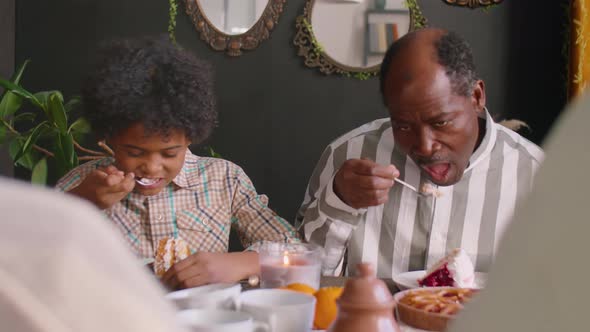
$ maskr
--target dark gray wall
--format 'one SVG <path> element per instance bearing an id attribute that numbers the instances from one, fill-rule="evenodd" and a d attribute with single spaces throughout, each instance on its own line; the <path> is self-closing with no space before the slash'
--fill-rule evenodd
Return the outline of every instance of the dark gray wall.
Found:
<path id="1" fill-rule="evenodd" d="M 0 3 L 0 77 L 5 78 L 9 78 L 14 70 L 15 25 L 15 5 L 14 0 L 1 0 Z M 13 169 L 6 147 L 0 147 L 0 175 L 11 176 L 13 175 L 12 167 Z M 0 96 L 3 90 L 0 87 Z"/>
<path id="2" fill-rule="evenodd" d="M 378 91 L 378 79 L 361 81 L 339 77 L 328 77 L 304 66 L 292 43 L 295 32 L 294 21 L 303 10 L 304 0 L 288 0 L 283 14 L 270 39 L 262 43 L 259 48 L 238 58 L 230 58 L 221 53 L 212 51 L 200 40 L 188 18 L 183 12 L 178 17 L 177 40 L 184 46 L 212 63 L 215 67 L 220 116 L 220 123 L 210 142 L 225 157 L 241 165 L 251 177 L 258 190 L 269 195 L 271 206 L 288 219 L 292 219 L 301 200 L 310 174 L 325 145 L 344 132 L 373 119 L 386 116 Z M 22 1 L 18 2 L 17 60 L 33 59 L 25 80 L 27 87 L 34 89 L 62 89 L 68 94 L 77 92 L 85 66 L 97 41 L 106 38 L 157 33 L 167 31 L 167 1 L 62 0 L 57 1 Z M 561 11 L 559 5 L 547 4 L 537 9 L 533 19 L 513 0 L 486 11 L 451 7 L 438 0 L 421 0 L 421 7 L 432 25 L 454 30 L 465 36 L 472 44 L 480 74 L 487 84 L 488 107 L 494 114 L 520 114 L 530 121 L 529 114 L 515 112 L 514 108 L 521 108 L 526 103 L 512 96 L 510 89 L 518 89 L 518 94 L 533 95 L 544 91 L 546 81 L 554 82 L 561 77 L 550 77 L 543 71 L 525 86 L 514 86 L 511 82 L 528 80 L 519 76 L 519 62 L 512 63 L 520 51 L 525 57 L 527 46 L 540 42 L 544 43 L 545 53 L 536 55 L 540 66 L 555 67 L 553 54 L 559 54 L 561 41 L 533 34 L 518 41 L 516 49 L 510 36 L 524 19 L 538 25 L 554 11 Z M 563 100 L 549 94 L 545 97 L 547 116 L 535 122 L 547 129 L 562 106 Z M 545 30 L 552 28 L 559 30 L 562 23 L 558 21 L 544 21 Z M 546 132 L 535 131 L 538 142 Z M 542 108 L 542 100 L 535 104 Z M 536 106 L 526 101 L 531 108 Z"/>

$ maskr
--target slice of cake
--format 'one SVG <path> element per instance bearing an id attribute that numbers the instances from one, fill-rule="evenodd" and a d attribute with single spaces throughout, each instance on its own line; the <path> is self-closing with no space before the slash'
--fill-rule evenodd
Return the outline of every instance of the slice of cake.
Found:
<path id="1" fill-rule="evenodd" d="M 190 249 L 185 241 L 179 238 L 176 239 L 172 238 L 165 238 L 160 240 L 156 252 L 154 264 L 154 269 L 157 276 L 160 277 L 173 265 L 178 262 L 186 258 L 190 255 Z"/>
<path id="2" fill-rule="evenodd" d="M 474 267 L 467 253 L 462 249 L 454 249 L 451 253 L 439 261 L 429 269 L 427 271 L 425 276 L 418 280 L 419 286 L 434 287 L 439 287 L 443 286 L 467 288 L 471 288 L 475 286 Z"/>

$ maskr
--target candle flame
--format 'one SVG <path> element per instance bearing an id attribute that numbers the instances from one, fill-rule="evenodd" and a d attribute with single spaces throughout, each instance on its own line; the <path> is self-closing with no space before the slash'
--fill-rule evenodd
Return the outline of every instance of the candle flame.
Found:
<path id="1" fill-rule="evenodd" d="M 287 265 L 291 265 L 290 264 L 289 258 L 287 253 L 285 253 L 283 257 L 283 264 L 289 266 Z"/>

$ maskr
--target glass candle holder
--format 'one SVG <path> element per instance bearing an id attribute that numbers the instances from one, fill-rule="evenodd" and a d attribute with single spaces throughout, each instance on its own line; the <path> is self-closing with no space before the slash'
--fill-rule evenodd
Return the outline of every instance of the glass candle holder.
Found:
<path id="1" fill-rule="evenodd" d="M 323 249 L 317 245 L 298 243 L 280 243 L 268 242 L 261 245 L 259 252 L 259 257 L 261 274 L 260 279 L 260 287 L 265 288 L 275 288 L 284 286 L 295 283 L 302 283 L 317 289 L 319 288 L 321 271 L 321 262 L 323 253 Z"/>

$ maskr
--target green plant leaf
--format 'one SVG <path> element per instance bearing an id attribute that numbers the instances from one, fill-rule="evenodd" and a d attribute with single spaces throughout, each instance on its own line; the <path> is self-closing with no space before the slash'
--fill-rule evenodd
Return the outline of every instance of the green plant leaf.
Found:
<path id="1" fill-rule="evenodd" d="M 63 97 L 60 98 L 61 94 L 54 92 L 49 96 L 48 103 L 48 109 L 51 116 L 51 119 L 56 127 L 59 129 L 60 133 L 64 134 L 68 131 L 67 124 L 67 116 L 64 108 L 63 101 Z"/>
<path id="2" fill-rule="evenodd" d="M 53 116 L 50 110 L 50 98 L 53 94 L 57 94 L 60 99 L 61 99 L 63 104 L 63 96 L 60 91 L 54 90 L 50 90 L 52 91 L 43 91 L 35 93 L 34 95 L 40 103 L 46 115 L 49 119 L 53 120 Z"/>
<path id="3" fill-rule="evenodd" d="M 12 119 L 13 123 L 16 123 L 22 121 L 30 122 L 34 122 L 35 119 L 37 114 L 29 112 L 24 112 L 26 113 L 20 113 L 17 115 Z"/>
<path id="4" fill-rule="evenodd" d="M 13 122 L 25 121 L 30 122 L 34 122 L 37 116 L 37 113 L 29 112 L 23 112 L 18 114 L 13 117 Z"/>
<path id="5" fill-rule="evenodd" d="M 73 142 L 73 138 L 71 134 L 66 134 L 61 136 L 62 148 L 63 146 L 64 154 L 65 158 L 66 156 L 66 161 L 70 164 L 72 168 L 74 167 L 75 155 L 74 145 Z"/>
<path id="6" fill-rule="evenodd" d="M 13 114 L 21 107 L 22 103 L 22 97 L 19 96 L 7 90 L 0 101 L 0 117 L 5 117 Z"/>
<path id="7" fill-rule="evenodd" d="M 77 107 L 81 102 L 81 97 L 79 96 L 74 96 L 70 98 L 70 99 L 64 106 L 65 109 L 68 113 Z"/>
<path id="8" fill-rule="evenodd" d="M 16 164 L 22 156 L 30 152 L 33 146 L 43 131 L 47 129 L 47 122 L 45 121 L 36 126 L 28 136 L 25 141 L 16 155 L 13 159 Z"/>
<path id="9" fill-rule="evenodd" d="M 32 170 L 31 181 L 32 183 L 44 185 L 46 184 L 47 180 L 48 169 L 47 162 L 46 158 L 42 158 L 34 167 Z"/>
<path id="10" fill-rule="evenodd" d="M 210 146 L 207 147 L 207 148 L 210 156 L 216 158 L 222 158 L 222 156 L 220 154 L 213 150 L 214 149 Z"/>
<path id="11" fill-rule="evenodd" d="M 59 176 L 63 176 L 69 171 L 78 165 L 78 161 L 77 157 L 75 153 L 73 142 L 73 138 L 71 134 L 59 134 L 57 137 L 55 152 L 56 161 L 58 166 Z"/>
<path id="12" fill-rule="evenodd" d="M 62 94 L 60 91 L 54 90 L 50 90 L 52 91 L 43 91 L 35 93 L 34 96 L 42 103 L 46 105 L 49 105 L 49 98 L 54 94 L 58 96 L 62 103 L 63 103 L 64 99 Z"/>
<path id="13" fill-rule="evenodd" d="M 0 117 L 3 117 L 14 114 L 20 107 L 22 103 L 22 98 L 7 89 L 4 92 L 0 101 Z M 20 81 L 25 68 L 30 61 L 26 59 L 21 65 L 14 73 L 10 80 L 13 84 L 19 84 Z"/>
<path id="14" fill-rule="evenodd" d="M 43 106 L 35 96 L 20 86 L 9 81 L 2 79 L 0 79 L 0 86 L 4 87 L 4 88 L 13 93 L 25 98 L 29 100 L 36 106 L 43 108 Z"/>
<path id="15" fill-rule="evenodd" d="M 8 129 L 4 124 L 4 122 L 0 121 L 0 144 L 4 144 L 8 136 Z"/>
<path id="16" fill-rule="evenodd" d="M 68 131 L 69 132 L 84 133 L 88 133 L 91 131 L 91 127 L 89 122 L 84 118 L 80 117 L 74 123 L 73 122 Z"/>
<path id="17" fill-rule="evenodd" d="M 16 84 L 19 84 L 22 77 L 22 75 L 30 60 L 28 59 L 24 61 L 15 72 L 11 78 L 10 81 Z"/>
<path id="18" fill-rule="evenodd" d="M 27 169 L 32 170 L 35 164 L 32 153 L 27 153 L 21 157 L 18 161 L 14 161 L 14 165 L 19 165 L 24 167 Z M 24 139 L 18 138 L 14 140 L 9 144 L 9 154 L 11 159 L 15 160 L 16 155 L 21 151 L 21 148 L 24 143 Z"/>

